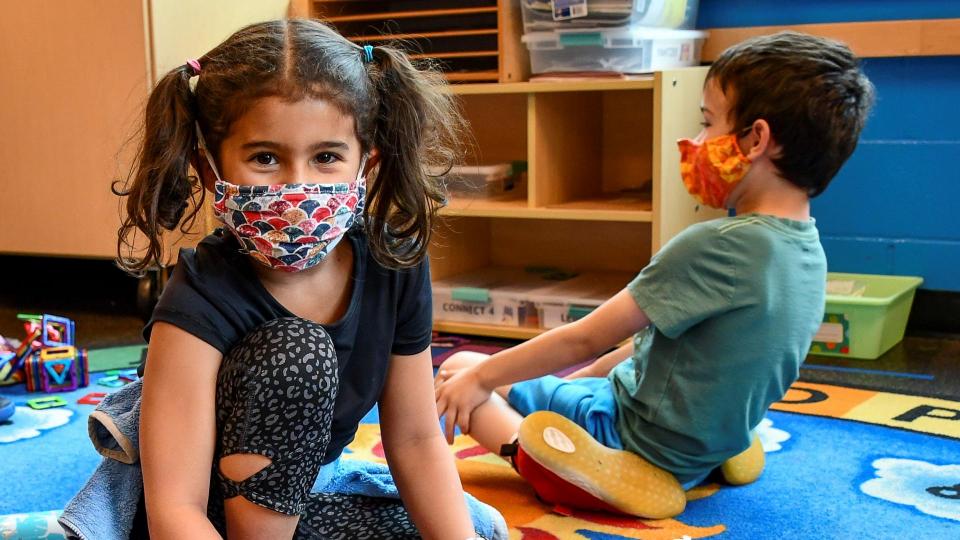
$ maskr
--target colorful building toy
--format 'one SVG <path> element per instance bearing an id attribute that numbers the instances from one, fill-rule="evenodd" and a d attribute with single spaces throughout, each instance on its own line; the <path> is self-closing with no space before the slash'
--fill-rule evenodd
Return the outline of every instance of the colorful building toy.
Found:
<path id="1" fill-rule="evenodd" d="M 86 349 L 77 348 L 75 342 L 75 323 L 71 319 L 47 314 L 40 315 L 20 314 L 17 318 L 23 321 L 26 334 L 25 338 L 11 356 L 7 354 L 0 354 L 0 384 L 9 384 L 23 380 L 28 392 L 57 392 L 70 391 L 89 385 L 89 375 L 87 353 Z"/>
<path id="2" fill-rule="evenodd" d="M 104 392 L 91 392 L 80 398 L 77 401 L 78 404 L 89 405 L 95 406 L 100 404 L 107 394 Z"/>
<path id="3" fill-rule="evenodd" d="M 60 396 L 46 396 L 33 399 L 27 401 L 27 405 L 34 410 L 41 410 L 66 406 L 67 402 Z"/>
<path id="4" fill-rule="evenodd" d="M 43 314 L 41 320 L 42 338 L 43 346 L 48 347 L 54 347 L 64 345 L 75 345 L 75 323 L 70 319 L 47 314 Z"/>

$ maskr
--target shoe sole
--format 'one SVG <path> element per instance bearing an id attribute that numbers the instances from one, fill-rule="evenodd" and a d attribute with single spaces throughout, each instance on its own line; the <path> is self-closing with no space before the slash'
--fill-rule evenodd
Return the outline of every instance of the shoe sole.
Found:
<path id="1" fill-rule="evenodd" d="M 524 451 L 536 462 L 561 478 L 622 512 L 646 518 L 661 519 L 676 516 L 684 510 L 686 502 L 684 490 L 673 475 L 651 464 L 639 456 L 628 451 L 610 449 L 600 444 L 581 427 L 561 415 L 548 411 L 538 411 L 526 417 L 520 425 L 519 442 Z"/>
<path id="2" fill-rule="evenodd" d="M 742 453 L 729 459 L 721 465 L 721 471 L 725 480 L 732 485 L 743 485 L 751 483 L 757 480 L 761 475 L 765 466 L 765 454 L 761 443 L 757 435 L 753 435 L 753 439 L 750 447 Z"/>

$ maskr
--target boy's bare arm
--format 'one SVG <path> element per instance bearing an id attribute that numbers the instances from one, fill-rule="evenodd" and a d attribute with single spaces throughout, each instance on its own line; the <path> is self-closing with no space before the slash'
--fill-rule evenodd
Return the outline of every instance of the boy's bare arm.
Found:
<path id="1" fill-rule="evenodd" d="M 437 385 L 435 392 L 438 414 L 447 417 L 448 439 L 452 439 L 452 426 L 454 422 L 469 433 L 469 418 L 473 410 L 488 399 L 495 388 L 553 373 L 599 355 L 648 325 L 650 321 L 626 288 L 584 318 L 549 331 L 529 341 L 499 353 L 472 367 L 459 371 Z"/>
<path id="2" fill-rule="evenodd" d="M 613 368 L 628 358 L 633 354 L 633 344 L 631 342 L 605 354 L 590 364 L 566 376 L 565 379 L 574 379 L 588 377 L 606 377 Z"/>
<path id="3" fill-rule="evenodd" d="M 483 401 L 480 397 L 498 387 L 551 374 L 597 356 L 649 325 L 650 320 L 625 288 L 584 318 L 549 331 L 517 346 L 498 353 L 474 367 L 461 371 L 439 386 L 437 391 L 438 405 L 449 400 L 460 407 L 471 409 Z"/>
<path id="4" fill-rule="evenodd" d="M 531 340 L 496 354 L 478 366 L 478 377 L 485 387 L 491 389 L 550 374 L 597 356 L 631 336 L 648 325 L 650 320 L 625 288 L 584 318 L 549 331 Z"/>

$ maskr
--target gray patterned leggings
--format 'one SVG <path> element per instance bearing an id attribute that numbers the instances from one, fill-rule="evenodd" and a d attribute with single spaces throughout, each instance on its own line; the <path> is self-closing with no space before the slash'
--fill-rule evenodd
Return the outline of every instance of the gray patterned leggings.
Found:
<path id="1" fill-rule="evenodd" d="M 338 384 L 338 363 L 333 343 L 322 326 L 300 318 L 282 318 L 265 323 L 250 333 L 224 357 L 218 376 L 216 400 L 218 441 L 213 465 L 208 513 L 211 520 L 223 535 L 226 531 L 222 499 L 241 495 L 260 506 L 290 515 L 301 515 L 295 538 L 351 539 L 397 539 L 420 538 L 400 500 L 340 494 L 310 493 L 331 437 L 331 425 Z M 234 454 L 259 454 L 270 459 L 271 463 L 245 480 L 237 482 L 223 476 L 219 469 L 219 459 Z"/>

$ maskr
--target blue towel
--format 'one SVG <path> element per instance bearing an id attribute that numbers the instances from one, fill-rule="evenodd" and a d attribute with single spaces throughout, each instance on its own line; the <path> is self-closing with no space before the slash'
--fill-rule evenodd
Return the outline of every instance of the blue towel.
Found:
<path id="1" fill-rule="evenodd" d="M 82 489 L 68 503 L 59 521 L 69 539 L 78 538 L 82 540 L 125 540 L 129 537 L 141 493 L 143 489 L 138 450 L 138 437 L 142 382 L 138 380 L 105 397 L 88 419 L 88 432 L 95 448 L 105 457 Z"/>
<path id="2" fill-rule="evenodd" d="M 87 429 L 95 448 L 105 457 L 86 484 L 67 505 L 59 519 L 68 539 L 93 540 L 126 540 L 129 536 L 143 487 L 138 450 L 138 436 L 142 380 L 138 380 L 107 396 L 90 416 Z M 355 494 L 386 498 L 400 498 L 397 489 L 389 470 L 385 465 L 352 459 L 339 459 L 321 468 L 313 492 Z M 467 503 L 477 533 L 490 540 L 508 540 L 507 524 L 497 510 L 466 494 Z"/>
<path id="3" fill-rule="evenodd" d="M 345 459 L 341 457 L 322 468 L 312 489 L 313 492 L 337 493 L 385 498 L 400 498 L 397 488 L 387 465 L 356 459 Z M 469 494 L 464 494 L 477 533 L 490 540 L 505 540 L 509 537 L 506 523 L 500 512 Z"/>

